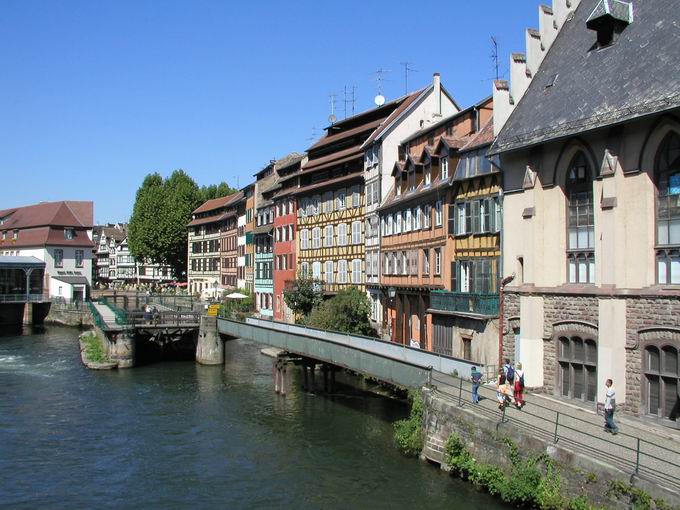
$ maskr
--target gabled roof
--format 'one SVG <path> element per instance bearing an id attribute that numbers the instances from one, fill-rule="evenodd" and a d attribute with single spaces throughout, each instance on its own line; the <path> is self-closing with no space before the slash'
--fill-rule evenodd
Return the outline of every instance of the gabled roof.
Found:
<path id="1" fill-rule="evenodd" d="M 586 26 L 586 21 L 598 2 L 594 0 L 582 0 L 571 19 L 567 19 L 541 64 L 526 92 L 512 113 L 492 146 L 491 153 L 511 151 L 605 127 L 648 115 L 680 108 L 680 31 L 678 27 L 678 0 L 647 0 L 634 2 L 634 21 L 624 28 L 613 43 L 603 48 L 596 47 L 597 34 Z"/>
<path id="2" fill-rule="evenodd" d="M 227 206 L 233 203 L 238 202 L 239 199 L 243 197 L 243 192 L 240 191 L 226 196 L 213 199 L 209 200 L 205 202 L 191 213 L 193 214 L 197 214 L 219 209 Z"/>
<path id="3" fill-rule="evenodd" d="M 493 124 L 493 118 L 492 116 L 482 128 L 482 129 L 472 136 L 464 146 L 460 147 L 459 151 L 463 152 L 489 145 L 494 141 Z"/>
<path id="4" fill-rule="evenodd" d="M 427 87 L 416 91 L 406 96 L 402 103 L 385 119 L 379 125 L 362 145 L 362 149 L 381 137 L 393 123 L 403 115 L 409 111 L 411 106 L 415 104 L 417 100 L 426 95 L 429 91 L 433 89 L 433 84 Z"/>
<path id="5" fill-rule="evenodd" d="M 0 219 L 5 219 L 4 223 L 0 226 L 0 230 L 18 229 L 47 226 L 93 228 L 94 206 L 92 201 L 59 201 L 57 202 L 42 202 L 38 204 L 8 209 L 0 210 Z"/>

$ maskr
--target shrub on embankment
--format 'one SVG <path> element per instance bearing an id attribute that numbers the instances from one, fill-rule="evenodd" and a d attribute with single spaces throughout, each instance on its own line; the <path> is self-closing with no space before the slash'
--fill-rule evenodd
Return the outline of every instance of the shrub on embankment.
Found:
<path id="1" fill-rule="evenodd" d="M 419 392 L 409 392 L 409 400 L 411 407 L 409 417 L 394 423 L 394 436 L 395 444 L 400 451 L 406 455 L 412 457 L 417 457 L 422 451 L 424 444 L 423 418 L 424 406 L 422 398 Z"/>
<path id="2" fill-rule="evenodd" d="M 585 495 L 570 497 L 563 485 L 560 470 L 552 458 L 545 454 L 524 457 L 520 455 L 518 446 L 508 438 L 500 439 L 507 448 L 512 467 L 505 470 L 496 465 L 480 462 L 475 459 L 458 434 L 452 433 L 445 445 L 445 462 L 453 475 L 469 481 L 509 504 L 519 507 L 546 510 L 597 510 L 605 507 L 592 504 Z M 616 502 L 615 508 L 625 507 L 634 510 L 678 510 L 661 499 L 654 499 L 645 491 L 620 480 L 613 480 L 608 483 L 607 497 Z"/>

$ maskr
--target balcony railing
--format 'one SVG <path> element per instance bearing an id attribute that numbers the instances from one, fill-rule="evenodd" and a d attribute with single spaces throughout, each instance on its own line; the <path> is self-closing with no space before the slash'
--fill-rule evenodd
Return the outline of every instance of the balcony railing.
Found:
<path id="1" fill-rule="evenodd" d="M 433 291 L 431 294 L 431 300 L 430 309 L 448 312 L 456 312 L 467 313 L 486 316 L 498 316 L 499 310 L 499 298 L 498 294 L 480 294 L 440 291 Z"/>

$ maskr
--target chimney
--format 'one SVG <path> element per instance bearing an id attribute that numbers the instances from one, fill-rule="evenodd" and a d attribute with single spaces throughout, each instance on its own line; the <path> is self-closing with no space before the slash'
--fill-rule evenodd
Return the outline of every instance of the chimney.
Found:
<path id="1" fill-rule="evenodd" d="M 441 80 L 440 73 L 437 72 L 433 74 L 433 89 L 435 105 L 435 111 L 434 116 L 442 116 L 441 89 Z"/>

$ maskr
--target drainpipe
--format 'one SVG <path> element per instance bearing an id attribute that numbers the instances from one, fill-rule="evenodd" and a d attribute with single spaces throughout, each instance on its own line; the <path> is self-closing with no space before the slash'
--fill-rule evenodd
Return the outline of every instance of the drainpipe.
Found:
<path id="1" fill-rule="evenodd" d="M 504 313 L 504 286 L 511 282 L 515 277 L 514 272 L 513 274 L 505 278 L 500 282 L 499 295 L 499 338 L 498 343 L 499 347 L 498 360 L 498 367 L 501 367 L 503 364 L 503 347 Z"/>

